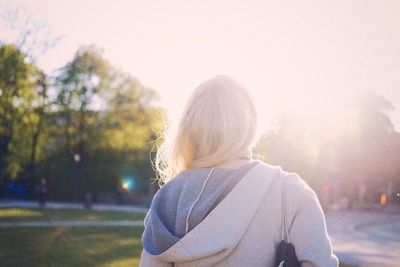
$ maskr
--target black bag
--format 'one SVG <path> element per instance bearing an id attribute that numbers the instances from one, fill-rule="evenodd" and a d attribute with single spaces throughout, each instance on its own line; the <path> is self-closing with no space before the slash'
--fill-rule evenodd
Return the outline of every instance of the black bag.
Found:
<path id="1" fill-rule="evenodd" d="M 276 260 L 276 267 L 301 267 L 301 266 L 296 254 L 294 245 L 290 243 L 290 238 L 287 225 L 286 211 L 285 190 L 284 182 L 281 177 L 282 199 L 282 240 L 279 244 L 277 249 Z"/>

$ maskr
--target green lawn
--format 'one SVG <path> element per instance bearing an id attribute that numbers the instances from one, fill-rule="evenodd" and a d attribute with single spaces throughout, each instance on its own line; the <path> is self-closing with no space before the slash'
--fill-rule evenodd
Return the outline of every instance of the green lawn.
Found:
<path id="1" fill-rule="evenodd" d="M 123 212 L 111 211 L 98 211 L 88 210 L 66 209 L 49 209 L 9 208 L 0 208 L 0 222 L 19 221 L 45 221 L 68 220 L 143 220 L 146 214 L 140 213 Z"/>
<path id="2" fill-rule="evenodd" d="M 48 227 L 44 228 L 24 228 L 0 229 L 0 265 L 4 267 L 37 266 L 55 266 L 59 267 L 68 266 L 111 266 L 115 267 L 120 266 L 138 266 L 140 257 L 141 248 L 140 239 L 143 231 L 143 227 Z"/>
<path id="3" fill-rule="evenodd" d="M 140 239 L 143 231 L 143 227 L 124 227 L 76 227 L 0 228 L 0 266 L 4 267 L 13 266 L 17 267 L 44 266 L 114 266 L 139 266 L 141 247 Z M 39 209 L 17 208 L 1 208 L 0 213 L 0 222 L 21 221 L 46 221 L 69 220 L 144 220 L 145 214 L 140 213 L 64 209 Z"/>

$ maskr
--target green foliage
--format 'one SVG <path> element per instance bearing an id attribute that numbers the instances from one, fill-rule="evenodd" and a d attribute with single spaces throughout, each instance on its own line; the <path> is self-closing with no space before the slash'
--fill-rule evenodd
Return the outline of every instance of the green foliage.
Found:
<path id="1" fill-rule="evenodd" d="M 56 126 L 53 132 L 55 143 L 53 143 L 54 151 L 53 157 L 58 158 L 57 162 L 52 163 L 51 170 L 48 175 L 50 180 L 57 176 L 57 182 L 51 182 L 51 190 L 57 191 L 56 195 L 61 196 L 64 186 L 68 187 L 69 196 L 73 195 L 76 200 L 81 199 L 84 193 L 90 192 L 96 195 L 105 192 L 116 192 L 123 178 L 127 176 L 135 178 L 135 194 L 143 193 L 147 190 L 149 178 L 154 176 L 148 159 L 148 154 L 151 148 L 150 142 L 153 137 L 152 128 L 156 119 L 157 109 L 152 106 L 155 95 L 154 91 L 144 87 L 135 79 L 129 75 L 116 70 L 106 61 L 102 58 L 101 51 L 95 47 L 83 47 L 76 54 L 73 60 L 60 70 L 57 80 L 57 88 L 58 92 L 56 102 L 57 111 L 52 114 L 52 122 Z"/>
<path id="2" fill-rule="evenodd" d="M 35 119 L 31 109 L 36 97 L 35 84 L 35 75 L 38 69 L 34 66 L 26 63 L 26 57 L 19 49 L 12 45 L 5 45 L 0 48 L 0 180 L 0 184 L 6 177 L 15 178 L 22 168 L 26 159 L 27 150 L 25 144 L 29 142 L 29 138 L 24 132 L 24 126 L 28 125 L 32 119 Z"/>
<path id="3" fill-rule="evenodd" d="M 0 50 L 0 164 L 1 184 L 10 179 L 16 179 L 25 183 L 32 197 L 41 176 L 47 179 L 50 198 L 62 200 L 82 200 L 85 193 L 92 193 L 95 198 L 100 194 L 116 193 L 124 177 L 131 177 L 134 181 L 133 195 L 139 195 L 147 192 L 150 178 L 155 176 L 148 158 L 152 147 L 152 141 L 155 137 L 153 130 L 159 111 L 152 103 L 157 96 L 154 91 L 141 85 L 139 81 L 128 74 L 116 70 L 102 56 L 102 50 L 94 46 L 83 47 L 77 51 L 73 59 L 57 72 L 54 77 L 48 77 L 36 66 L 27 63 L 26 56 L 13 45 L 3 45 Z"/>

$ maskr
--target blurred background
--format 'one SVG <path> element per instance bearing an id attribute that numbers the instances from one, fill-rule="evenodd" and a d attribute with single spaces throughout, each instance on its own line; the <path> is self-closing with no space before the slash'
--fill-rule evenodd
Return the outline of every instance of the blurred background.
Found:
<path id="1" fill-rule="evenodd" d="M 199 83 L 217 74 L 228 74 L 241 82 L 255 99 L 260 116 L 262 137 L 254 150 L 254 157 L 281 166 L 288 171 L 299 173 L 317 193 L 326 212 L 350 210 L 400 214 L 400 24 L 400 1 L 291 1 L 287 2 L 261 1 L 171 1 L 13 1 L 1 0 L 0 5 L 0 197 L 2 203 L 38 201 L 42 208 L 47 203 L 84 203 L 88 209 L 93 204 L 102 204 L 147 207 L 158 188 L 151 161 L 163 127 L 174 128 L 187 97 Z M 17 219 L 21 210 L 10 211 L 9 206 L 2 216 Z M 388 229 L 400 234 L 400 225 Z"/>
<path id="2" fill-rule="evenodd" d="M 0 136 L 0 197 L 6 198 L 34 199 L 38 193 L 41 179 L 45 179 L 49 200 L 80 201 L 86 192 L 92 194 L 95 201 L 104 202 L 121 201 L 121 193 L 129 201 L 141 203 L 145 195 L 152 194 L 151 181 L 155 177 L 150 162 L 151 153 L 156 144 L 157 135 L 167 121 L 173 127 L 190 92 L 202 81 L 220 73 L 231 75 L 246 86 L 258 104 L 263 137 L 255 149 L 255 155 L 273 164 L 278 164 L 291 171 L 300 173 L 326 201 L 335 202 L 347 197 L 348 205 L 381 202 L 381 194 L 386 194 L 387 202 L 397 202 L 400 183 L 400 113 L 396 108 L 400 103 L 400 29 L 396 2 L 352 1 L 345 3 L 299 3 L 281 4 L 252 1 L 183 2 L 77 1 L 1 1 L 0 52 L 1 83 Z"/>

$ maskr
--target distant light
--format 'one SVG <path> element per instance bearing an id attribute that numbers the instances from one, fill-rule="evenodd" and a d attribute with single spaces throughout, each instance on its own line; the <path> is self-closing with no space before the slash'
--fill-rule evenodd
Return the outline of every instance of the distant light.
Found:
<path id="1" fill-rule="evenodd" d="M 382 205 L 386 205 L 388 200 L 387 195 L 386 193 L 382 193 L 380 196 L 380 204 Z"/>
<path id="2" fill-rule="evenodd" d="M 396 196 L 399 197 L 400 197 L 400 193 L 397 193 Z"/>
<path id="3" fill-rule="evenodd" d="M 74 160 L 75 162 L 79 162 L 80 160 L 80 155 L 76 153 L 75 155 L 74 153 Z"/>
<path id="4" fill-rule="evenodd" d="M 324 193 L 328 193 L 329 191 L 329 186 L 327 185 L 323 185 L 322 190 Z"/>
<path id="5" fill-rule="evenodd" d="M 129 191 L 133 189 L 135 185 L 134 180 L 132 177 L 125 177 L 127 178 L 123 178 L 122 181 L 121 185 L 123 189 L 128 190 L 129 190 Z"/>
<path id="6" fill-rule="evenodd" d="M 122 186 L 123 189 L 128 190 L 129 188 L 129 183 L 123 183 Z"/>

